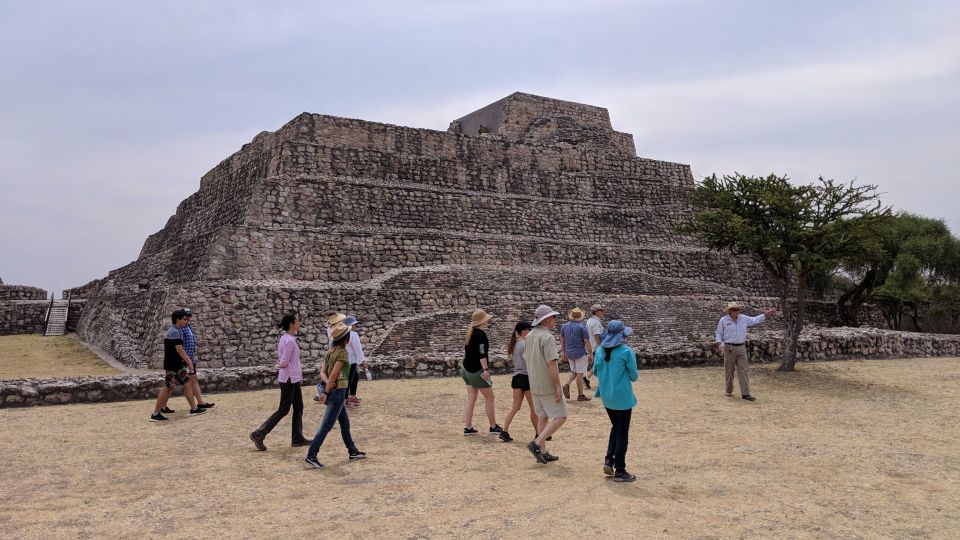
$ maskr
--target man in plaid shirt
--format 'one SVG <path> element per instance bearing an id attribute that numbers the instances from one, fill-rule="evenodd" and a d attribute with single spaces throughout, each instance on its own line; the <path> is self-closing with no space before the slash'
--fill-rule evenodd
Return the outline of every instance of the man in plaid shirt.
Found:
<path id="1" fill-rule="evenodd" d="M 192 310 L 189 308 L 181 308 L 186 315 L 187 324 L 181 330 L 183 337 L 183 346 L 184 350 L 193 363 L 193 369 L 190 373 L 190 380 L 199 408 L 203 409 L 212 408 L 215 404 L 211 402 L 207 402 L 203 399 L 196 370 L 197 365 L 196 340 L 190 325 L 192 317 Z"/>

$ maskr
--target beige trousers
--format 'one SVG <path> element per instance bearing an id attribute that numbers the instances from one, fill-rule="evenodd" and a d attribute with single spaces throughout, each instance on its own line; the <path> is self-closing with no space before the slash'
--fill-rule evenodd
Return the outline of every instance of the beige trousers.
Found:
<path id="1" fill-rule="evenodd" d="M 734 371 L 736 370 L 739 380 L 739 385 L 742 396 L 750 395 L 748 372 L 748 362 L 746 348 L 744 345 L 737 346 L 725 345 L 723 349 L 723 353 L 725 373 L 725 390 L 727 394 L 732 394 L 733 390 L 733 383 Z"/>

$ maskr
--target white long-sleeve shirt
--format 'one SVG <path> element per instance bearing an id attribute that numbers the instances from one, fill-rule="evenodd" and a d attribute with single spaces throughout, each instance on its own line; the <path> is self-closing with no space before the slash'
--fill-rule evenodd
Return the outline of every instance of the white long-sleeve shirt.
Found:
<path id="1" fill-rule="evenodd" d="M 741 344 L 745 343 L 747 335 L 747 328 L 765 321 L 765 315 L 761 314 L 755 317 L 739 314 L 735 322 L 729 315 L 722 317 L 718 323 L 715 339 L 717 343 L 726 344 Z"/>
<path id="2" fill-rule="evenodd" d="M 347 352 L 349 364 L 354 365 L 365 362 L 365 356 L 359 335 L 355 331 L 350 331 L 350 335 L 349 340 L 345 348 Z"/>

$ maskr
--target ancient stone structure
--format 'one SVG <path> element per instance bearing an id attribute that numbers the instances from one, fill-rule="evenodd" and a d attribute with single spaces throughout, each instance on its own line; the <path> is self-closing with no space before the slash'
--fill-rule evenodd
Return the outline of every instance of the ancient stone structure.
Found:
<path id="1" fill-rule="evenodd" d="M 722 304 L 733 298 L 756 307 L 772 304 L 772 283 L 753 261 L 712 252 L 674 230 L 694 213 L 688 199 L 694 184 L 689 166 L 637 157 L 631 135 L 613 130 L 606 108 L 516 93 L 452 122 L 445 132 L 303 113 L 275 132 L 264 132 L 202 177 L 199 190 L 181 203 L 163 229 L 147 239 L 136 261 L 74 291 L 88 299 L 77 333 L 131 367 L 159 367 L 162 353 L 162 331 L 175 307 L 190 306 L 198 315 L 193 319 L 200 341 L 201 366 L 212 367 L 273 365 L 277 332 L 274 326 L 284 311 L 298 311 L 304 320 L 300 341 L 306 358 L 318 358 L 325 345 L 323 318 L 333 311 L 356 313 L 363 322 L 362 336 L 374 362 L 411 376 L 444 373 L 462 357 L 462 335 L 472 310 L 481 306 L 498 316 L 490 332 L 494 352 L 501 353 L 514 322 L 530 318 L 535 305 L 546 302 L 561 310 L 604 302 L 609 317 L 622 317 L 638 330 L 637 343 L 667 355 L 697 349 L 711 339 Z"/>
<path id="2" fill-rule="evenodd" d="M 43 331 L 48 306 L 47 291 L 34 287 L 18 285 L 6 285 L 0 278 L 0 335 L 39 333 Z"/>

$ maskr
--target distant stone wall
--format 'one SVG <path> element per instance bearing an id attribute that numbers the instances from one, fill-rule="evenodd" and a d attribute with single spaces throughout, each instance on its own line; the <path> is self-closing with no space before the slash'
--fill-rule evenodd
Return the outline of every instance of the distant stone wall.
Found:
<path id="1" fill-rule="evenodd" d="M 34 287 L 18 285 L 0 285 L 0 302 L 22 300 L 45 300 L 49 298 L 47 291 L 43 289 Z"/>
<path id="2" fill-rule="evenodd" d="M 104 279 L 95 279 L 82 286 L 63 290 L 61 299 L 70 299 L 72 300 L 93 298 L 98 292 L 104 281 Z"/>
<path id="3" fill-rule="evenodd" d="M 36 334 L 44 332 L 46 315 L 49 305 L 49 301 L 35 301 L 19 300 L 8 302 L 0 302 L 0 335 Z"/>
<path id="4" fill-rule="evenodd" d="M 865 328 L 853 329 L 806 328 L 801 337 L 798 355 L 801 361 L 849 359 L 960 356 L 960 336 L 937 335 L 896 332 Z M 158 373 L 103 377 L 75 377 L 59 379 L 21 379 L 0 381 L 0 408 L 75 403 L 103 402 L 154 398 L 163 383 L 163 375 Z M 382 362 L 372 361 L 370 367 L 377 378 L 457 376 L 461 358 L 447 355 L 424 354 Z M 206 393 L 263 389 L 277 386 L 276 369 L 271 366 L 261 366 L 220 369 L 199 369 L 199 375 Z M 642 344 L 637 347 L 638 362 L 640 369 L 721 364 L 723 360 L 712 351 L 712 342 L 688 343 L 683 349 L 664 351 Z M 780 353 L 780 336 L 767 334 L 747 341 L 752 362 L 774 362 Z M 304 368 L 304 386 L 310 386 L 318 381 L 316 363 L 307 361 Z M 512 368 L 503 353 L 492 356 L 494 373 L 506 373 Z"/>
<path id="5" fill-rule="evenodd" d="M 71 300 L 68 312 L 68 317 L 66 323 L 66 332 L 75 332 L 85 306 L 86 306 L 87 300 Z"/>

